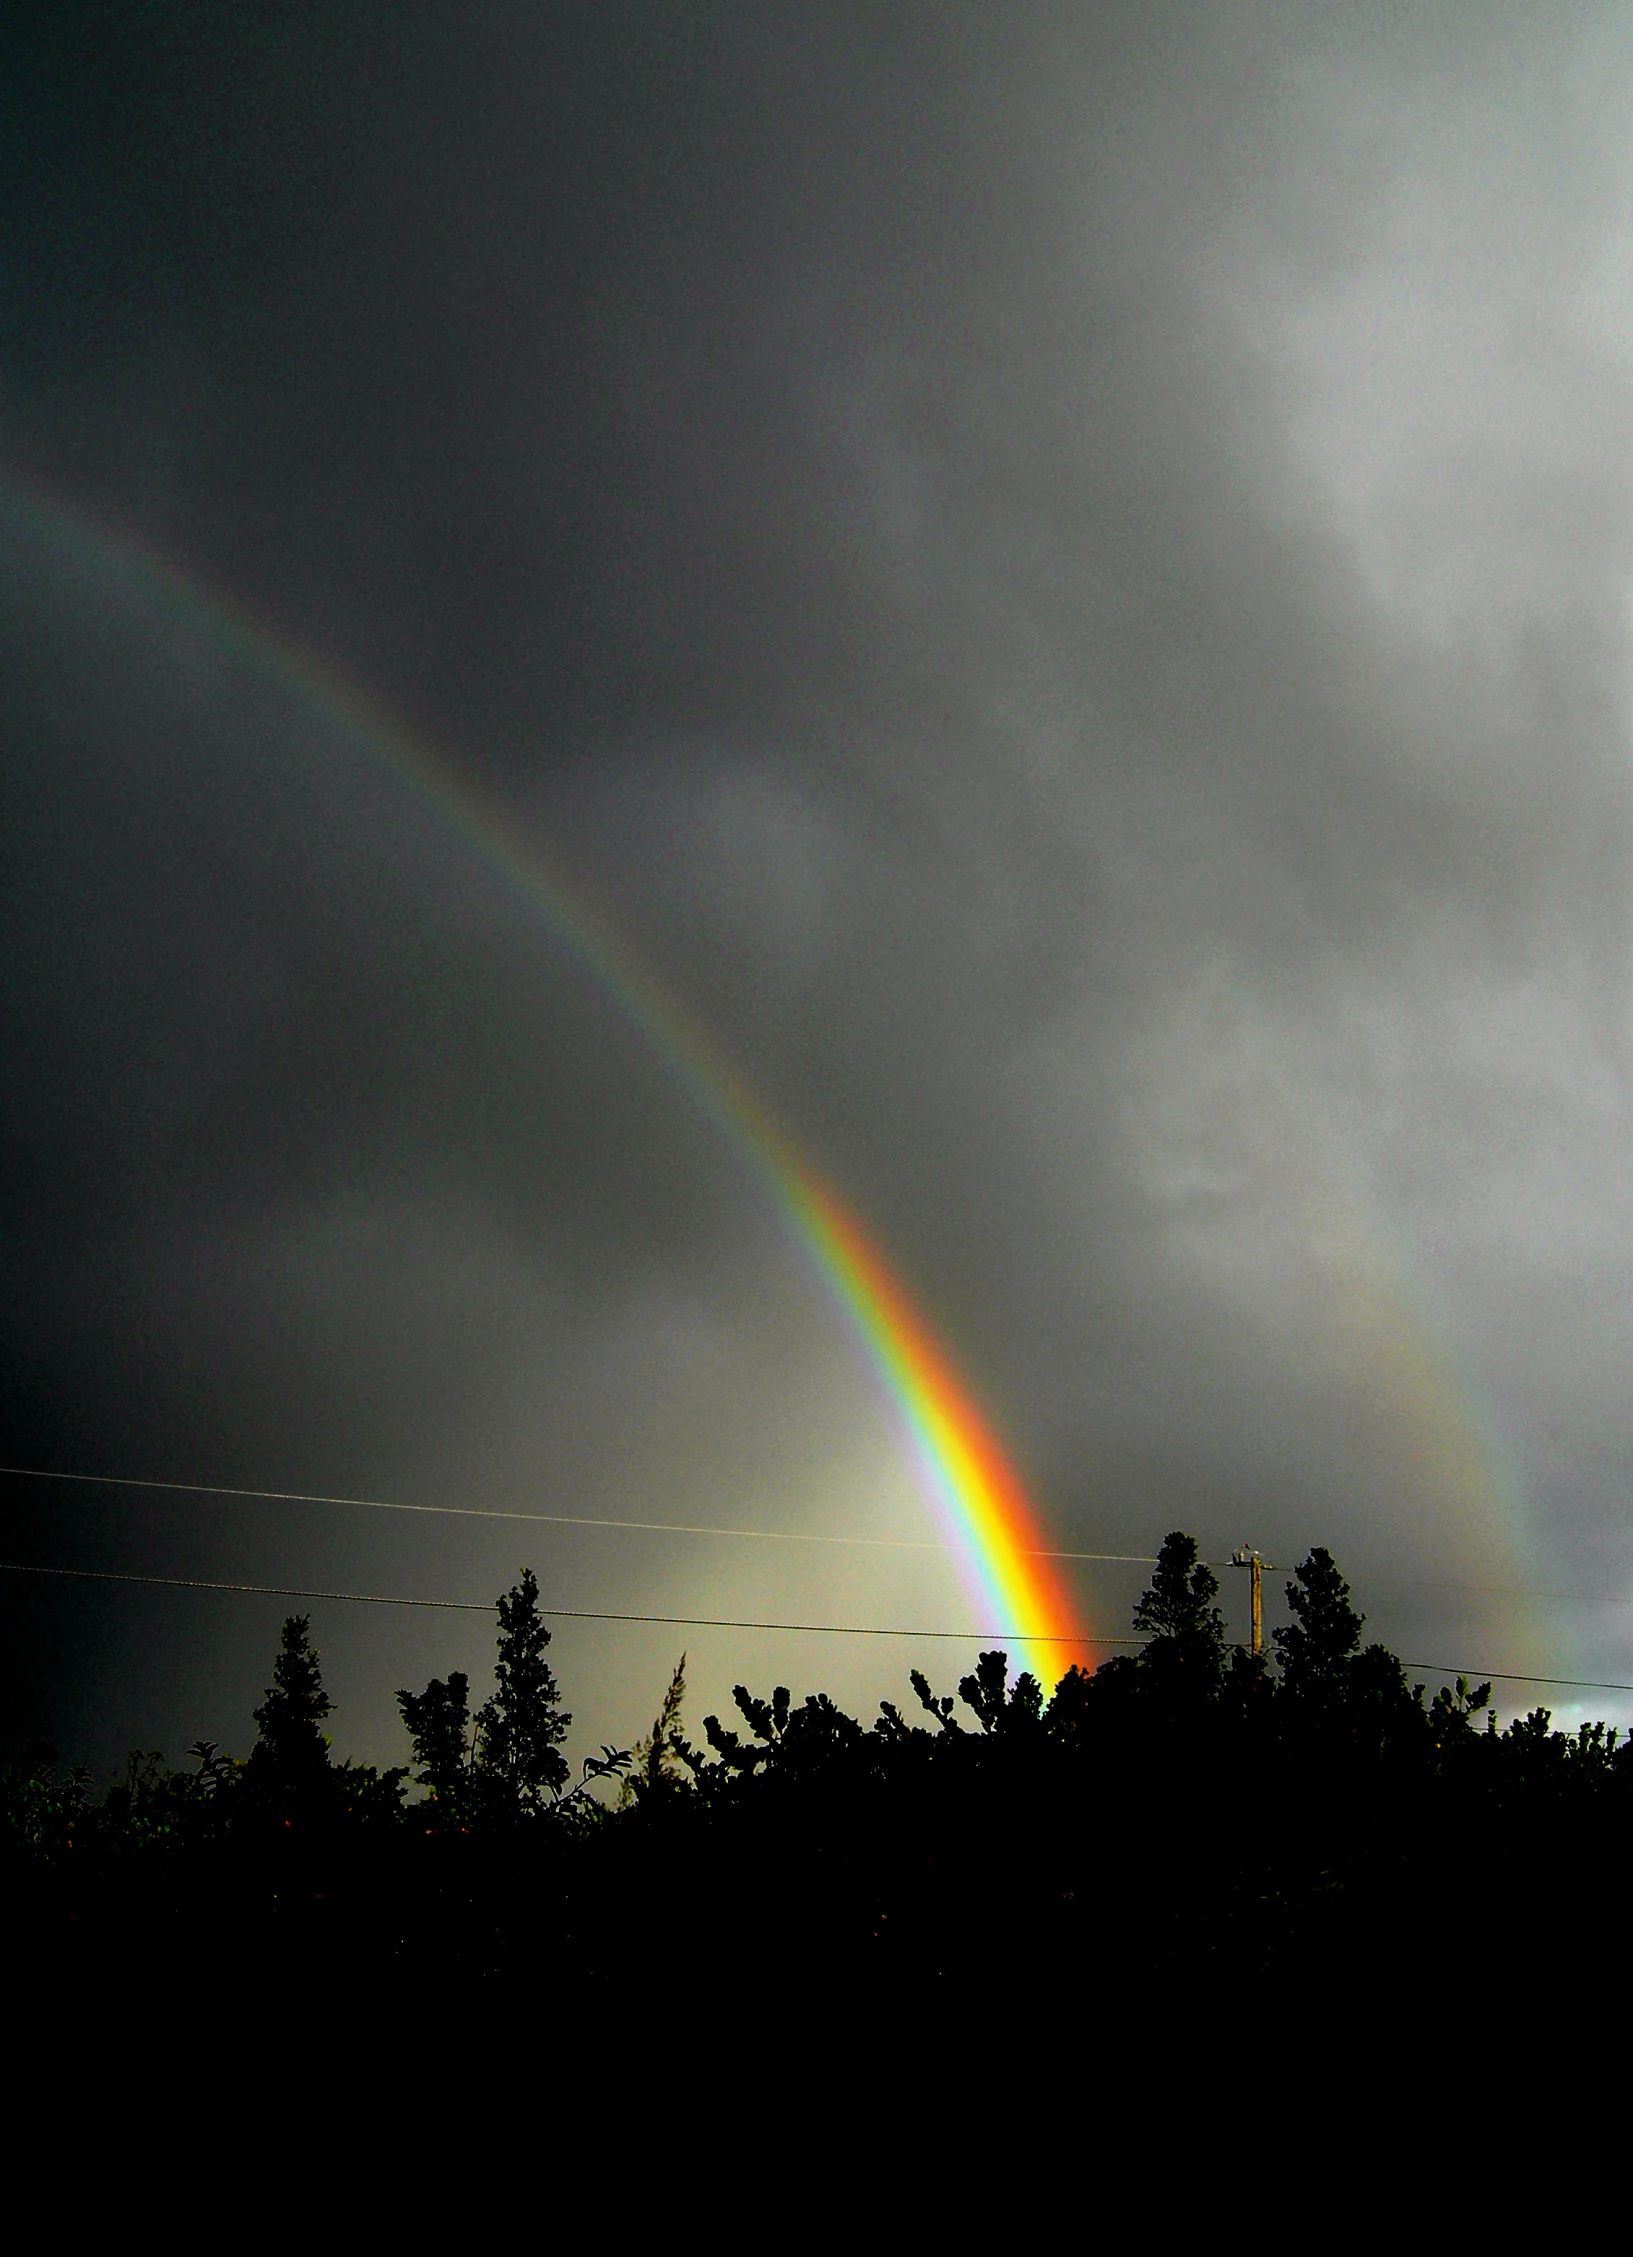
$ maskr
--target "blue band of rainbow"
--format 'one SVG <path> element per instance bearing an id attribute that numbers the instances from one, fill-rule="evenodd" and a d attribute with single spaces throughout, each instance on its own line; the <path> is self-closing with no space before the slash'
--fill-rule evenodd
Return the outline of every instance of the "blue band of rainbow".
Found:
<path id="1" fill-rule="evenodd" d="M 1045 1553 L 1049 1544 L 1025 1488 L 926 1320 L 850 1210 L 718 1055 L 706 1035 L 533 841 L 517 842 L 502 805 L 375 698 L 174 561 L 11 473 L 0 487 L 0 510 L 17 531 L 127 584 L 162 615 L 209 632 L 322 714 L 437 810 L 482 860 L 500 872 L 557 943 L 589 976 L 761 1181 L 843 1315 L 908 1439 L 922 1487 L 980 1625 L 1003 1633 L 1015 1659 L 1049 1689 L 1069 1665 L 1094 1666 L 1094 1653 L 1065 1578 Z"/>

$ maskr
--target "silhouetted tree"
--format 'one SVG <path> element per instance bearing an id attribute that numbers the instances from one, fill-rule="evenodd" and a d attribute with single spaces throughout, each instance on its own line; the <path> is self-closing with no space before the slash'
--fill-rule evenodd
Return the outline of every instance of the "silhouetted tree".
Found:
<path id="1" fill-rule="evenodd" d="M 954 1696 L 938 1696 L 934 1694 L 924 1673 L 916 1668 L 910 1672 L 910 1683 L 921 1706 L 935 1721 L 940 1731 L 947 1733 L 961 1733 L 963 1729 L 954 1716 Z"/>
<path id="2" fill-rule="evenodd" d="M 1074 1741 L 1084 1730 L 1096 1696 L 1095 1690 L 1101 1671 L 1088 1671 L 1074 1663 L 1060 1678 L 1045 1712 L 1045 1726 L 1051 1736 L 1064 1742 Z"/>
<path id="3" fill-rule="evenodd" d="M 750 1776 L 768 1762 L 782 1737 L 790 1715 L 791 1693 L 786 1686 L 776 1686 L 769 1701 L 754 1695 L 742 1683 L 733 1687 L 734 1703 L 756 1737 L 747 1743 L 738 1732 L 722 1725 L 716 1714 L 704 1717 L 704 1734 L 720 1765 L 735 1773 Z"/>
<path id="4" fill-rule="evenodd" d="M 1253 1654 L 1247 1646 L 1233 1646 L 1228 1651 L 1226 1672 L 1221 1687 L 1221 1701 L 1225 1710 L 1239 1719 L 1248 1716 L 1262 1716 L 1273 1703 L 1277 1687 L 1267 1655 Z"/>
<path id="5" fill-rule="evenodd" d="M 455 1805 L 469 1779 L 471 1752 L 469 1741 L 468 1680 L 465 1672 L 452 1671 L 446 1681 L 433 1679 L 419 1696 L 403 1688 L 395 1696 L 420 1770 L 415 1778 L 440 1801 Z"/>
<path id="6" fill-rule="evenodd" d="M 36 1740 L 0 1771 L 0 1844 L 46 1861 L 70 1848 L 90 1803 L 90 1773 L 84 1766 L 63 1769 L 58 1751 L 46 1741 Z"/>
<path id="7" fill-rule="evenodd" d="M 1460 1745 L 1474 1736 L 1474 1717 L 1484 1710 L 1487 1734 L 1494 1731 L 1497 1719 L 1490 1705 L 1492 1687 L 1490 1680 L 1471 1690 L 1468 1679 L 1459 1675 L 1454 1689 L 1443 1686 L 1437 1691 L 1428 1713 L 1429 1724 L 1436 1745 L 1444 1749 Z"/>
<path id="8" fill-rule="evenodd" d="M 1000 1649 L 980 1654 L 976 1670 L 959 1680 L 959 1696 L 976 1715 L 984 1733 L 991 1735 L 1033 1729 L 1041 1723 L 1044 1705 L 1041 1687 L 1031 1672 L 1022 1672 L 1011 1689 L 1008 1683 L 1008 1655 Z"/>
<path id="9" fill-rule="evenodd" d="M 1353 1730 L 1378 1736 L 1380 1742 L 1405 1737 L 1421 1745 L 1424 1730 L 1423 1687 L 1413 1688 L 1408 1682 L 1403 1664 L 1391 1650 L 1375 1641 L 1343 1665 L 1345 1698 L 1353 1714 Z"/>
<path id="10" fill-rule="evenodd" d="M 497 1787 L 513 1806 L 529 1811 L 561 1793 L 569 1778 L 569 1766 L 559 1750 L 573 1719 L 560 1708 L 560 1689 L 544 1654 L 551 1635 L 539 1612 L 539 1586 L 532 1569 L 526 1569 L 517 1585 L 498 1600 L 499 1634 L 495 1692 L 478 1713 L 478 1765 L 488 1785 Z"/>
<path id="11" fill-rule="evenodd" d="M 1351 1607 L 1349 1587 L 1326 1548 L 1314 1547 L 1286 1586 L 1287 1602 L 1296 1620 L 1272 1633 L 1284 1688 L 1297 1697 L 1340 1692 L 1358 1649 L 1365 1618 Z"/>
<path id="12" fill-rule="evenodd" d="M 631 1766 L 620 1796 L 620 1806 L 657 1796 L 682 1786 L 685 1778 L 681 1723 L 685 1689 L 686 1653 L 680 1655 L 649 1734 L 631 1752 Z"/>
<path id="13" fill-rule="evenodd" d="M 298 1615 L 285 1618 L 272 1680 L 262 1705 L 253 1712 L 260 1738 L 250 1760 L 255 1773 L 295 1787 L 308 1784 L 328 1768 L 330 1743 L 320 1726 L 333 1707 L 321 1679 L 319 1658 L 310 1641 L 308 1616 Z"/>
<path id="14" fill-rule="evenodd" d="M 733 1779 L 750 1779 L 763 1772 L 783 1777 L 806 1776 L 831 1767 L 836 1758 L 860 1749 L 872 1737 L 825 1694 L 811 1695 L 795 1710 L 788 1687 L 776 1686 L 769 1700 L 753 1695 L 744 1685 L 734 1686 L 734 1703 L 755 1737 L 747 1741 L 713 1715 L 704 1718 L 704 1734 L 717 1759 L 714 1765 L 679 1741 L 676 1750 L 701 1785 L 711 1790 Z"/>
<path id="15" fill-rule="evenodd" d="M 1197 1539 L 1176 1529 L 1163 1539 L 1152 1581 L 1136 1605 L 1132 1626 L 1148 1640 L 1137 1661 L 1146 1680 L 1176 1695 L 1210 1700 L 1217 1694 L 1226 1672 L 1227 1648 L 1224 1620 L 1216 1603 L 1220 1586 L 1210 1568 L 1199 1560 Z"/>
<path id="16" fill-rule="evenodd" d="M 1438 1990 L 1449 2016 L 1485 1996 L 1517 1950 L 1532 1979 L 1560 1980 L 1551 1939 L 1504 1908 L 1612 1886 L 1633 1848 L 1633 1753 L 1603 1724 L 1558 1732 L 1546 1711 L 1493 1730 L 1487 1686 L 1424 1694 L 1382 1644 L 1361 1647 L 1362 1619 L 1330 1554 L 1314 1549 L 1293 1577 L 1277 1670 L 1224 1645 L 1215 1584 L 1191 1537 L 1172 1531 L 1133 1614 L 1142 1649 L 1093 1671 L 1067 1670 L 1051 1699 L 993 1649 L 944 1697 L 913 1672 L 922 1726 L 888 1701 L 868 1731 L 825 1696 L 735 1689 L 734 1730 L 708 1717 L 701 1754 L 680 1733 L 685 1656 L 672 1676 L 620 1814 L 606 1790 L 629 1773 L 629 1752 L 606 1747 L 571 1785 L 561 1744 L 567 1731 L 532 1573 L 500 1599 L 497 1686 L 475 1719 L 461 1672 L 397 1696 L 429 1804 L 404 1821 L 400 1774 L 332 1760 L 322 1728 L 330 1709 L 304 1617 L 287 1620 L 247 1767 L 201 1741 L 179 1772 L 139 1752 L 99 1801 L 43 1749 L 0 1769 L 0 1905 L 16 1934 L 56 1939 L 55 1963 L 147 1981 L 150 1954 L 261 1969 L 280 1998 L 291 1976 L 373 1982 L 395 1997 L 405 1965 L 422 1970 L 410 2003 L 545 1954 L 571 2000 L 652 1998 L 654 1904 L 690 1947 L 674 1964 L 676 2015 L 717 2013 L 723 1980 L 747 1995 L 895 1998 L 906 2012 L 979 2002 L 1012 1965 L 1017 1940 L 1048 1959 L 1050 2023 L 1074 2032 L 1108 1983 L 1128 2027 L 1166 2030 L 1195 2022 L 1199 1985 L 1256 2014 L 1269 1977 L 1334 2048 L 1351 2038 L 1356 2015 Z"/>
<path id="17" fill-rule="evenodd" d="M 824 1693 L 811 1694 L 787 1717 L 778 1750 L 779 1768 L 805 1775 L 831 1766 L 858 1750 L 868 1738 L 859 1723 Z"/>

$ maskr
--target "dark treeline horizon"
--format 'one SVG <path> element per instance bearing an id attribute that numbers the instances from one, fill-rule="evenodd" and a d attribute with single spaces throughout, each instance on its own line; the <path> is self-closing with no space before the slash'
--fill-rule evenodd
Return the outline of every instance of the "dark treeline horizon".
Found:
<path id="1" fill-rule="evenodd" d="M 1420 1699 L 1433 1697 L 1459 1683 L 1485 1678 L 1480 1705 L 1493 1725 L 1499 1721 L 1505 1705 L 1497 1688 L 1503 1685 L 1532 1686 L 1549 1691 L 1590 1693 L 1597 1689 L 1593 1680 L 1562 1676 L 1517 1674 L 1482 1670 L 1477 1662 L 1429 1662 L 1404 1658 L 1399 1665 L 1403 1671 L 1422 1671 L 1424 1681 L 1413 1688 Z M 6 1687 L 5 1713 L 0 1716 L 0 1762 L 49 1748 L 52 1763 L 67 1759 L 76 1775 L 88 1780 L 98 1767 L 85 1761 L 81 1751 L 59 1749 L 57 1732 L 42 1732 L 21 1722 L 33 1705 L 18 1668 L 19 1650 L 15 1648 L 10 1658 L 12 1683 Z M 536 1612 L 541 1626 L 554 1619 L 577 1620 L 573 1613 L 540 1605 L 539 1586 L 535 1571 L 531 1567 L 520 1570 L 520 1580 L 512 1591 L 500 1594 L 494 1605 L 501 1624 L 520 1592 L 529 1592 L 528 1606 Z M 1172 1571 L 1171 1547 L 1179 1543 L 1189 1547 L 1193 1563 L 1201 1568 L 1211 1583 L 1215 1600 L 1221 1594 L 1211 1570 L 1219 1566 L 1246 1566 L 1246 1551 L 1227 1561 L 1204 1561 L 1197 1540 L 1175 1530 L 1166 1538 L 1163 1553 L 1150 1562 L 1167 1573 Z M 274 1587 L 222 1585 L 200 1587 L 268 1599 L 305 1597 L 310 1601 L 347 1601 L 348 1593 L 281 1591 Z M 1332 1559 L 1325 1546 L 1312 1547 L 1301 1567 L 1283 1585 L 1296 1623 L 1304 1576 L 1314 1561 Z M 1138 1637 L 1091 1637 L 1084 1642 L 1107 1652 L 1107 1659 L 1122 1664 L 1130 1658 L 1124 1650 L 1113 1654 L 1110 1649 L 1124 1649 L 1140 1643 Z M 163 1761 L 163 1751 L 128 1749 L 125 1760 L 106 1775 L 116 1785 L 131 1760 Z M 116 1573 L 89 1574 L 89 1583 L 119 1587 L 127 1584 L 139 1586 L 153 1579 Z M 1232 1651 L 1239 1657 L 1248 1656 L 1248 1640 L 1232 1641 L 1221 1609 L 1218 1628 L 1222 1651 Z M 1266 1636 L 1266 1665 L 1280 1652 L 1283 1628 L 1272 1625 Z M 284 1619 L 284 1634 L 286 1641 L 292 1623 L 299 1622 L 302 1642 L 309 1642 L 311 1614 Z M 1609 1725 L 1608 1720 L 1584 1718 L 1578 1721 L 1611 1734 L 1633 1740 L 1633 1734 Z M 1280 1572 L 1267 1563 L 1263 1572 L 1267 1612 L 1275 1589 L 1273 1578 Z M 683 1632 L 712 1627 L 701 1617 L 696 1623 L 678 1617 L 671 1627 Z M 128 1731 L 122 1735 L 115 1723 L 97 1736 L 106 1744 L 115 1744 L 122 1737 L 129 1741 Z M 1000 1651 L 1007 1672 L 1010 1655 L 1001 1638 L 992 1638 L 992 1645 Z M 1520 1697 L 1512 1703 L 1515 1722 L 1529 1714 Z M 406 1726 L 405 1695 L 399 1690 L 394 1706 Z M 1075 1664 L 1055 1679 L 1057 1693 L 1064 1677 L 1081 1675 Z M 665 1617 L 636 1618 L 655 1628 L 665 1625 Z M 452 1671 L 451 1676 L 468 1688 L 470 1680 L 468 1672 Z M 1136 1631 L 1148 1626 L 1140 1610 L 1134 1616 Z M 893 1713 L 893 1703 L 883 1698 L 879 1704 L 882 1714 Z M 979 1647 L 982 1634 L 971 1632 L 967 1643 Z M 336 1708 L 325 1691 L 325 1716 Z M 909 1682 L 916 1683 L 922 1672 L 916 1669 L 909 1671 Z M 982 1651 L 979 1657 L 983 1667 L 990 1662 L 990 1653 Z M 1051 1696 L 1046 1684 L 1039 1687 L 1046 1703 Z M 544 1627 L 544 1643 L 550 1643 L 554 1634 Z M 479 1608 L 464 1605 L 462 1612 L 482 1612 Z M 54 1571 L 47 1569 L 36 1572 L 48 1578 Z M 562 1737 L 574 1719 L 567 1716 Z M 26 1656 L 29 1642 L 25 1639 L 20 1650 Z M 1625 1688 L 1606 1685 L 1602 1690 L 1617 1691 Z M 900 1634 L 905 1641 L 915 1634 L 905 1631 Z M 433 1607 L 436 1602 L 408 1602 Z M 398 1602 L 383 1600 L 377 1603 L 388 1606 Z M 1368 1619 L 1363 1615 L 1356 1618 L 1360 1624 Z M 260 1715 L 259 1709 L 254 1711 L 252 1721 Z M 1436 1685 L 1436 1680 L 1444 1680 L 1443 1688 Z M 1107 1665 L 1101 1661 L 1095 1673 Z M 61 1571 L 71 1577 L 75 1571 Z M 973 1681 L 965 1676 L 964 1685 Z"/>
<path id="2" fill-rule="evenodd" d="M 1136 2039 L 1291 2007 L 1328 2065 L 1353 2061 L 1410 2025 L 1466 2038 L 1492 2010 L 1497 1968 L 1505 2019 L 1587 2009 L 1555 1943 L 1558 1908 L 1609 1907 L 1633 1837 L 1633 1744 L 1600 1722 L 1560 1732 L 1543 1706 L 1501 1728 L 1486 1684 L 1426 1688 L 1365 1627 L 1333 1555 L 1315 1546 L 1286 1583 L 1288 1614 L 1260 1655 L 1227 1641 L 1216 1578 L 1191 1535 L 1170 1533 L 1132 1617 L 1137 1648 L 1045 1689 L 994 1647 L 947 1692 L 918 1670 L 867 1726 L 823 1695 L 735 1688 L 735 1717 L 686 1728 L 684 1655 L 644 1738 L 568 1766 L 568 1713 L 531 1571 L 500 1598 L 493 1693 L 475 1705 L 464 1671 L 397 1690 L 409 1761 L 382 1768 L 334 1756 L 330 1704 L 306 1616 L 287 1618 L 247 1758 L 199 1740 L 180 1769 L 140 1750 L 107 1792 L 39 1745 L 0 1772 L 0 1852 L 12 1931 L 32 1942 L 18 2010 L 85 2031 L 146 2028 L 155 2012 L 192 2047 L 295 2044 L 311 2018 L 340 2011 L 378 2031 L 449 2013 L 497 2027 L 542 1981 L 558 2020 L 580 2031 L 779 2028 L 947 2028 L 1000 2006 L 1013 2044 L 1064 2064 L 1095 2019 Z M 1595 1976 L 1594 1996 L 1622 1981 L 1616 1960 Z M 219 1992 L 191 1971 L 231 1967 Z"/>

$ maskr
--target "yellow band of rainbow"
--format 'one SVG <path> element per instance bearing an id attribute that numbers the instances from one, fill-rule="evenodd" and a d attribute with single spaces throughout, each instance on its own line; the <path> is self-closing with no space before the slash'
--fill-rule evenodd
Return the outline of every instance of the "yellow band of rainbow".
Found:
<path id="1" fill-rule="evenodd" d="M 856 1217 L 722 1060 L 705 1034 L 532 840 L 520 840 L 505 808 L 389 708 L 175 561 L 11 472 L 0 486 L 0 513 L 19 535 L 45 544 L 81 569 L 121 582 L 158 616 L 206 630 L 336 725 L 439 812 L 487 864 L 496 868 L 752 1167 L 807 1253 L 894 1407 L 940 1535 L 952 1552 L 979 1629 L 997 1634 L 1048 1690 L 1073 1662 L 1092 1668 L 1095 1657 L 1065 1578 L 1045 1553 L 1049 1544 L 1024 1486 L 931 1328 Z"/>

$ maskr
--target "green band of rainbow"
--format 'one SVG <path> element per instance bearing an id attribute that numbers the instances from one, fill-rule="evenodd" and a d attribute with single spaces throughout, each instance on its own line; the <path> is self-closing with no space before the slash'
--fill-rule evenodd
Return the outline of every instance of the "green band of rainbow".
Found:
<path id="1" fill-rule="evenodd" d="M 353 738 L 436 810 L 486 863 L 500 871 L 554 938 L 630 1023 L 766 1186 L 862 1348 L 896 1413 L 943 1539 L 948 1543 L 980 1627 L 1000 1632 L 1047 1689 L 1072 1662 L 1093 1667 L 1094 1654 L 1068 1586 L 1054 1562 L 1024 1487 L 925 1319 L 850 1211 L 715 1051 L 705 1033 L 533 842 L 518 840 L 506 809 L 386 707 L 195 574 L 12 473 L 0 489 L 0 511 L 15 530 L 132 589 L 149 607 L 194 629 L 204 626 L 224 647 L 251 660 Z"/>

